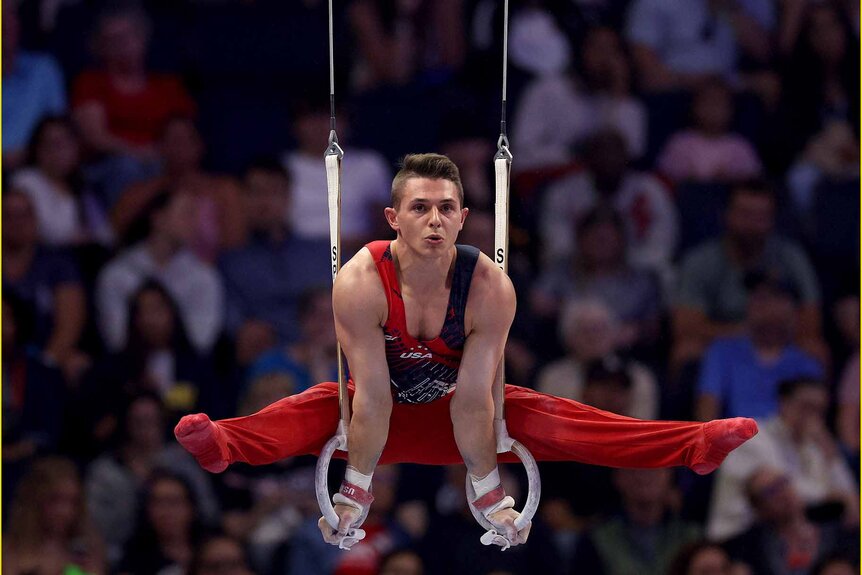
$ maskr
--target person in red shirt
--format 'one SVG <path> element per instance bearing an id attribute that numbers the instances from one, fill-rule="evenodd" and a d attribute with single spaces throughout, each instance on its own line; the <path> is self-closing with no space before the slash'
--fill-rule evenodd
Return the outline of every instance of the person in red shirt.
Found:
<path id="1" fill-rule="evenodd" d="M 151 23 L 145 13 L 137 8 L 127 6 L 104 11 L 99 18 L 95 41 L 96 53 L 102 64 L 102 68 L 83 72 L 74 82 L 72 100 L 75 117 L 82 129 L 86 142 L 94 151 L 102 153 L 122 153 L 149 159 L 156 154 L 154 144 L 170 119 L 179 116 L 191 116 L 195 111 L 195 105 L 179 78 L 173 74 L 160 74 L 147 71 L 146 62 Z"/>
<path id="2" fill-rule="evenodd" d="M 94 42 L 95 51 L 102 67 L 84 72 L 74 80 L 72 92 L 73 117 L 79 126 L 84 141 L 89 150 L 97 156 L 119 158 L 126 161 L 119 164 L 124 170 L 121 179 L 124 185 L 150 175 L 155 171 L 152 166 L 158 158 L 155 143 L 172 117 L 192 117 L 196 111 L 195 104 L 177 75 L 148 71 L 146 63 L 151 24 L 145 12 L 139 8 L 129 5 L 105 9 L 99 17 Z M 114 190 L 107 194 L 109 204 L 114 202 L 122 187 L 114 185 Z M 105 180 L 117 176 L 112 171 L 112 176 L 104 175 Z M 119 168 L 113 165 L 114 172 Z"/>

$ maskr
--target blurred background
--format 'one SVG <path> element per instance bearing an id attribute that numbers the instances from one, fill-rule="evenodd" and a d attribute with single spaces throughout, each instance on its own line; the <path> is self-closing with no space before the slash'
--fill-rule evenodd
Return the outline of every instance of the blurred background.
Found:
<path id="1" fill-rule="evenodd" d="M 324 544 L 316 527 L 312 457 L 256 468 L 237 464 L 221 475 L 206 474 L 175 442 L 170 429 L 182 414 L 204 410 L 215 419 L 251 413 L 277 399 L 336 377 L 323 154 L 328 134 L 327 4 L 322 0 L 158 0 L 131 2 L 88 0 L 2 1 L 3 546 L 4 574 L 372 574 L 845 575 L 859 572 L 859 0 L 512 0 L 509 45 L 509 126 L 513 163 L 510 272 L 520 300 L 506 355 L 508 381 L 640 418 L 702 419 L 756 416 L 762 431 L 709 477 L 682 470 L 615 470 L 576 464 L 542 464 L 543 502 L 528 545 L 502 553 L 479 545 L 480 530 L 464 506 L 464 469 L 398 465 L 377 470 L 368 539 L 348 554 Z M 460 240 L 489 252 L 493 245 L 493 156 L 499 126 L 502 38 L 502 0 L 334 0 L 338 132 L 344 150 L 343 235 L 348 257 L 369 240 L 392 237 L 382 216 L 399 156 L 412 152 L 445 152 L 460 166 L 470 214 Z M 524 501 L 522 470 L 504 470 L 508 491 Z"/>

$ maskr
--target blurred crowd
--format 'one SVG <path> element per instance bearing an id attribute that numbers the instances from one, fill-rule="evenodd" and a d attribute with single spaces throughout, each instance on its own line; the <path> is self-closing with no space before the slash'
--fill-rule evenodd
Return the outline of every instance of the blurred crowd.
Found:
<path id="1" fill-rule="evenodd" d="M 390 466 L 377 470 L 367 540 L 347 554 L 321 541 L 313 492 L 314 458 L 301 457 L 258 469 L 237 464 L 218 476 L 204 473 L 170 434 L 180 415 L 203 410 L 215 419 L 243 415 L 336 376 L 323 153 L 329 130 L 327 3 L 323 0 L 5 0 L 2 7 L 3 543 L 4 574 L 422 575 L 427 574 L 849 575 L 859 569 L 859 0 L 512 0 L 509 27 L 508 113 L 513 164 L 510 271 L 520 303 L 506 352 L 508 381 L 637 418 L 696 419 L 755 416 L 762 431 L 709 477 L 682 470 L 605 469 L 574 463 L 542 464 L 543 498 L 528 545 L 502 553 L 484 547 L 465 503 L 463 467 Z M 493 155 L 499 130 L 503 3 L 497 0 L 335 0 L 334 40 L 338 133 L 343 149 L 343 243 L 348 258 L 367 241 L 393 237 L 382 216 L 398 158 L 408 152 L 443 152 L 459 165 L 470 213 L 460 241 L 493 250 Z M 507 491 L 524 501 L 522 471 L 505 468 Z"/>

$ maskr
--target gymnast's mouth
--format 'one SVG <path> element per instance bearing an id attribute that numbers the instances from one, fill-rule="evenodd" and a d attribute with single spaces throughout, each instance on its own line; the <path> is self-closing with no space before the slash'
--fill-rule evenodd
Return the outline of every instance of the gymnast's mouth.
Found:
<path id="1" fill-rule="evenodd" d="M 426 236 L 424 239 L 427 241 L 434 243 L 440 243 L 443 241 L 443 237 L 437 234 L 433 234 Z"/>

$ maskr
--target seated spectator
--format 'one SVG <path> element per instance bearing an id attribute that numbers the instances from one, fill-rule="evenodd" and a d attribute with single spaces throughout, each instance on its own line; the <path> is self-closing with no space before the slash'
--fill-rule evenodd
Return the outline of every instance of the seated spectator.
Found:
<path id="1" fill-rule="evenodd" d="M 777 143 L 783 144 L 790 158 L 817 134 L 834 121 L 845 122 L 851 126 L 859 126 L 859 110 L 856 102 L 859 98 L 859 34 L 852 30 L 852 25 L 858 18 L 849 19 L 845 13 L 841 2 L 827 1 L 825 2 L 792 4 L 786 8 L 780 41 L 787 56 L 782 66 L 784 93 L 784 115 L 780 124 L 783 139 Z"/>
<path id="2" fill-rule="evenodd" d="M 806 143 L 803 151 L 787 173 L 786 177 L 789 194 L 798 217 L 805 223 L 811 219 L 811 213 L 816 207 L 818 188 L 824 183 L 837 183 L 858 180 L 860 175 L 859 163 L 860 153 L 858 137 L 854 134 L 850 125 L 842 121 L 832 121 Z"/>
<path id="3" fill-rule="evenodd" d="M 225 535 L 215 535 L 202 543 L 197 547 L 188 575 L 253 575 L 248 563 L 244 549 L 238 540 Z"/>
<path id="4" fill-rule="evenodd" d="M 100 331 L 108 350 L 116 352 L 125 347 L 128 340 L 128 311 L 131 298 L 149 278 L 158 280 L 176 302 L 193 348 L 201 354 L 209 351 L 220 334 L 223 320 L 223 288 L 216 270 L 193 254 L 188 247 L 192 242 L 197 216 L 195 199 L 186 192 L 172 194 L 163 192 L 152 199 L 143 212 L 145 230 L 141 241 L 121 252 L 104 267 L 97 280 L 96 299 Z"/>
<path id="5" fill-rule="evenodd" d="M 62 372 L 44 362 L 38 354 L 27 348 L 27 332 L 32 324 L 31 314 L 25 305 L 11 292 L 3 291 L 2 336 L 3 427 L 2 446 L 4 505 L 8 505 L 16 484 L 36 456 L 53 452 L 58 445 L 62 431 L 66 394 Z"/>
<path id="6" fill-rule="evenodd" d="M 614 310 L 622 324 L 618 342 L 624 348 L 652 345 L 657 341 L 661 308 L 661 295 L 658 281 L 653 273 L 630 265 L 626 259 L 627 249 L 623 219 L 611 208 L 600 207 L 588 212 L 577 224 L 578 251 L 567 260 L 563 260 L 547 265 L 534 286 L 532 297 L 533 311 L 541 316 L 556 314 L 565 301 L 593 298 L 601 300 Z"/>
<path id="7" fill-rule="evenodd" d="M 560 559 L 553 544 L 553 534 L 537 514 L 533 521 L 529 544 L 509 549 L 502 554 L 497 547 L 492 548 L 477 544 L 477 539 L 482 533 L 471 513 L 464 495 L 466 472 L 466 467 L 462 465 L 445 467 L 445 482 L 437 488 L 433 500 L 435 509 L 422 545 L 422 556 L 428 573 L 444 573 L 454 575 L 467 575 L 499 573 L 539 573 L 551 575 L 559 575 L 561 571 Z M 507 493 L 517 501 L 524 500 L 518 480 L 509 470 L 509 466 L 500 466 L 501 483 Z"/>
<path id="8" fill-rule="evenodd" d="M 756 522 L 749 530 L 727 542 L 725 547 L 732 558 L 747 564 L 757 575 L 801 575 L 809 572 L 818 560 L 839 549 L 856 549 L 858 554 L 858 532 L 851 533 L 835 524 L 816 525 L 807 519 L 803 503 L 789 478 L 781 472 L 766 466 L 761 466 L 751 475 L 745 486 L 748 499 L 755 512 Z"/>
<path id="9" fill-rule="evenodd" d="M 342 553 L 335 547 L 322 540 L 318 526 L 319 512 L 315 512 L 306 518 L 291 541 L 288 573 L 308 574 L 317 572 L 376 573 L 383 556 L 394 549 L 405 546 L 411 542 L 410 534 L 398 523 L 396 509 L 396 498 L 399 476 L 399 467 L 394 465 L 378 466 L 374 474 L 374 502 L 363 525 L 367 535 L 358 548 L 365 550 L 361 553 Z"/>
<path id="10" fill-rule="evenodd" d="M 71 461 L 57 457 L 48 457 L 35 462 L 29 472 L 21 481 L 12 504 L 8 528 L 3 534 L 3 574 L 24 575 L 34 573 L 106 573 L 103 542 L 90 523 L 77 469 Z"/>
<path id="11" fill-rule="evenodd" d="M 821 382 L 811 379 L 790 379 L 782 382 L 779 387 L 779 407 L 778 414 L 760 423 L 760 431 L 757 437 L 731 455 L 719 469 L 709 517 L 708 533 L 710 537 L 723 540 L 743 532 L 753 521 L 753 513 L 744 494 L 744 485 L 749 476 L 760 466 L 767 465 L 789 477 L 796 492 L 807 507 L 825 509 L 831 502 L 837 510 L 832 519 L 843 518 L 845 524 L 858 524 L 858 487 L 834 439 L 826 427 L 826 411 L 828 407 L 828 392 Z"/>
<path id="12" fill-rule="evenodd" d="M 622 362 L 613 355 L 618 349 L 619 324 L 609 307 L 597 300 L 583 300 L 569 304 L 560 318 L 560 336 L 568 352 L 568 356 L 549 364 L 538 374 L 537 389 L 542 392 L 579 401 L 585 401 L 589 367 L 606 361 L 618 363 L 617 372 L 621 367 L 631 384 L 630 399 L 620 413 L 642 419 L 655 419 L 658 415 L 658 388 L 654 377 L 648 368 L 637 362 Z"/>
<path id="13" fill-rule="evenodd" d="M 73 445 L 83 448 L 104 445 L 110 431 L 116 427 L 116 414 L 120 412 L 130 397 L 142 392 L 147 392 L 158 396 L 168 411 L 169 419 L 178 420 L 180 416 L 196 410 L 211 411 L 227 416 L 233 414 L 234 393 L 220 384 L 209 358 L 196 352 L 189 342 L 177 305 L 165 288 L 156 281 L 149 279 L 144 283 L 128 302 L 128 341 L 120 352 L 102 357 L 84 377 L 79 394 L 81 406 L 78 410 L 90 415 L 79 420 L 85 426 L 77 430 L 82 435 Z"/>
<path id="14" fill-rule="evenodd" d="M 298 104 L 295 113 L 294 131 L 299 148 L 283 155 L 282 164 L 291 177 L 291 204 L 282 214 L 297 237 L 308 240 L 329 240 L 329 216 L 326 189 L 326 176 L 321 156 L 326 147 L 325 135 L 329 133 L 330 110 L 325 100 L 314 98 Z M 345 154 L 342 165 L 342 213 L 351 215 L 342 219 L 342 251 L 346 254 L 353 254 L 366 242 L 377 238 L 372 236 L 379 229 L 383 207 L 389 205 L 391 173 L 383 157 L 375 151 L 350 148 L 350 152 Z M 343 148 L 349 135 L 348 119 L 342 113 L 339 117 L 338 133 Z"/>
<path id="15" fill-rule="evenodd" d="M 587 31 L 582 47 L 576 53 L 580 54 L 576 76 L 541 75 L 527 86 L 516 111 L 512 142 L 519 155 L 513 167 L 520 171 L 560 166 L 572 162 L 571 151 L 586 138 L 599 131 L 613 129 L 620 133 L 632 158 L 637 159 L 644 153 L 646 142 L 646 113 L 643 106 L 631 93 L 631 70 L 619 36 L 612 28 L 598 27 Z"/>
<path id="16" fill-rule="evenodd" d="M 36 126 L 30 146 L 26 166 L 14 173 L 11 178 L 11 184 L 29 197 L 36 211 L 40 240 L 44 244 L 50 246 L 72 247 L 89 243 L 108 245 L 112 242 L 113 234 L 104 210 L 98 199 L 88 190 L 82 173 L 80 142 L 75 126 L 67 118 L 59 116 L 47 116 Z"/>
<path id="17" fill-rule="evenodd" d="M 848 457 L 852 469 L 858 473 L 860 444 L 860 302 L 858 293 L 843 298 L 835 304 L 833 318 L 841 336 L 844 355 L 848 356 L 841 369 L 837 390 L 836 432 L 842 448 Z"/>
<path id="18" fill-rule="evenodd" d="M 328 238 L 306 239 L 296 236 L 288 222 L 294 220 L 288 215 L 300 210 L 292 202 L 292 189 L 289 177 L 279 163 L 262 161 L 251 165 L 246 171 L 244 200 L 250 237 L 249 242 L 243 247 L 226 253 L 221 260 L 220 267 L 227 291 L 227 328 L 236 340 L 237 358 L 242 365 L 247 365 L 264 352 L 276 345 L 294 342 L 299 336 L 298 299 L 305 289 L 331 282 Z M 315 188 L 318 196 L 324 188 Z M 297 217 L 304 218 L 301 212 Z"/>
<path id="19" fill-rule="evenodd" d="M 25 51 L 20 46 L 20 25 L 17 2 L 5 2 L 2 7 L 3 87 L 2 167 L 4 172 L 19 167 L 26 160 L 27 146 L 37 125 L 45 116 L 63 114 L 66 110 L 66 95 L 64 78 L 54 58 L 50 55 Z"/>
<path id="20" fill-rule="evenodd" d="M 359 93 L 387 85 L 405 85 L 416 79 L 431 81 L 454 74 L 463 64 L 467 50 L 461 1 L 434 2 L 427 0 L 393 5 L 385 8 L 370 0 L 353 0 L 348 7 L 349 22 L 356 42 L 352 87 Z"/>
<path id="21" fill-rule="evenodd" d="M 785 279 L 800 296 L 797 335 L 799 345 L 824 361 L 828 356 L 821 334 L 820 293 L 818 281 L 810 262 L 801 249 L 775 232 L 776 197 L 765 182 L 749 181 L 735 184 L 732 188 L 725 216 L 726 230 L 723 237 L 709 241 L 685 254 L 681 265 L 672 316 L 674 333 L 673 363 L 678 367 L 698 358 L 706 347 L 717 337 L 737 334 L 742 331 L 747 305 L 747 293 L 744 283 L 745 275 L 751 271 L 765 272 Z"/>
<path id="22" fill-rule="evenodd" d="M 614 484 L 622 497 L 622 514 L 590 528 L 579 542 L 573 562 L 578 571 L 597 575 L 652 574 L 658 575 L 666 573 L 672 560 L 683 546 L 699 538 L 699 528 L 694 524 L 686 522 L 677 517 L 670 504 L 674 487 L 672 469 L 619 469 L 614 471 Z"/>
<path id="23" fill-rule="evenodd" d="M 667 188 L 654 176 L 632 170 L 628 164 L 629 158 L 624 139 L 616 132 L 603 131 L 592 136 L 585 145 L 585 169 L 559 180 L 548 188 L 539 218 L 544 257 L 545 261 L 551 262 L 568 257 L 577 251 L 574 225 L 588 212 L 601 205 L 613 207 L 620 213 L 624 221 L 627 242 L 631 249 L 628 258 L 631 263 L 662 273 L 669 265 L 675 248 L 677 235 L 677 214 Z"/>
<path id="24" fill-rule="evenodd" d="M 733 564 L 724 549 L 718 544 L 703 540 L 689 544 L 682 548 L 671 565 L 667 575 L 748 575 L 749 571 L 743 564 Z"/>
<path id="25" fill-rule="evenodd" d="M 425 571 L 423 562 L 421 556 L 414 551 L 408 548 L 394 550 L 381 559 L 379 569 L 376 575 L 424 575 Z"/>
<path id="26" fill-rule="evenodd" d="M 141 575 L 161 572 L 169 569 L 175 572 L 184 572 L 190 567 L 195 549 L 203 536 L 196 503 L 191 489 L 184 479 L 167 471 L 155 470 L 146 481 L 141 507 L 142 512 L 136 525 L 135 533 L 129 542 L 117 571 L 122 574 Z"/>
<path id="27" fill-rule="evenodd" d="M 157 469 L 169 470 L 185 479 L 194 492 L 196 501 L 201 502 L 199 514 L 202 521 L 212 526 L 218 521 L 219 505 L 208 476 L 180 446 L 166 440 L 167 420 L 164 406 L 156 395 L 143 393 L 132 397 L 122 411 L 117 427 L 117 447 L 94 460 L 88 467 L 85 483 L 89 512 L 107 545 L 108 559 L 111 565 L 116 566 L 122 557 L 123 548 L 132 535 L 139 512 L 139 499 L 144 486 L 151 474 Z"/>
<path id="28" fill-rule="evenodd" d="M 778 385 L 783 380 L 798 377 L 820 378 L 823 374 L 823 367 L 812 357 L 793 344 L 799 316 L 799 296 L 792 284 L 785 280 L 758 273 L 752 273 L 745 279 L 748 290 L 748 310 L 746 318 L 746 330 L 742 335 L 717 338 L 706 352 L 700 374 L 696 412 L 697 419 L 705 421 L 723 417 L 743 417 L 763 418 L 770 417 L 778 412 Z"/>
<path id="29" fill-rule="evenodd" d="M 720 80 L 714 79 L 700 85 L 695 94 L 691 109 L 691 127 L 672 136 L 657 161 L 659 171 L 676 183 L 685 182 L 729 182 L 750 179 L 761 175 L 762 167 L 756 151 L 744 137 L 731 132 L 734 109 L 733 96 L 727 84 Z"/>
<path id="30" fill-rule="evenodd" d="M 125 190 L 112 211 L 111 218 L 117 237 L 123 237 L 133 225 L 142 210 L 153 197 L 166 190 L 173 193 L 181 191 L 191 194 L 198 204 L 198 215 L 192 249 L 201 259 L 213 263 L 220 250 L 236 247 L 245 240 L 245 224 L 239 187 L 229 178 L 217 176 L 204 171 L 202 166 L 205 150 L 205 146 L 197 127 L 190 118 L 177 116 L 167 120 L 157 144 L 159 154 L 163 162 L 162 175 L 134 184 Z"/>
<path id="31" fill-rule="evenodd" d="M 335 327 L 332 305 L 331 287 L 326 285 L 307 289 L 300 296 L 297 301 L 299 328 L 299 335 L 294 343 L 264 353 L 249 369 L 248 379 L 253 379 L 262 375 L 278 373 L 288 375 L 294 383 L 295 393 L 299 393 L 318 383 L 326 381 L 337 381 L 338 373 Z"/>
<path id="32" fill-rule="evenodd" d="M 3 292 L 13 294 L 34 311 L 33 338 L 32 342 L 41 352 L 45 363 L 62 367 L 67 378 L 75 379 L 90 361 L 77 349 L 86 319 L 85 295 L 78 270 L 73 260 L 63 253 L 47 249 L 39 244 L 35 209 L 25 193 L 13 190 L 4 194 L 2 204 L 2 220 Z"/>
<path id="33" fill-rule="evenodd" d="M 708 76 L 717 75 L 730 80 L 737 69 L 737 63 L 741 54 L 749 55 L 760 61 L 768 59 L 771 49 L 769 37 L 752 9 L 755 3 L 749 2 L 742 4 L 718 3 L 707 0 L 636 0 L 629 6 L 625 35 L 632 48 L 641 90 L 645 92 L 666 92 L 689 89 Z"/>
<path id="34" fill-rule="evenodd" d="M 158 171 L 155 143 L 170 118 L 181 115 L 190 116 L 196 108 L 179 78 L 174 75 L 153 73 L 146 68 L 146 60 L 152 24 L 143 9 L 132 3 L 120 3 L 108 7 L 99 15 L 93 44 L 101 67 L 81 74 L 74 80 L 72 100 L 73 113 L 88 149 L 106 159 L 90 173 L 98 184 L 105 204 L 111 208 L 123 190 L 133 182 L 151 177 Z"/>

